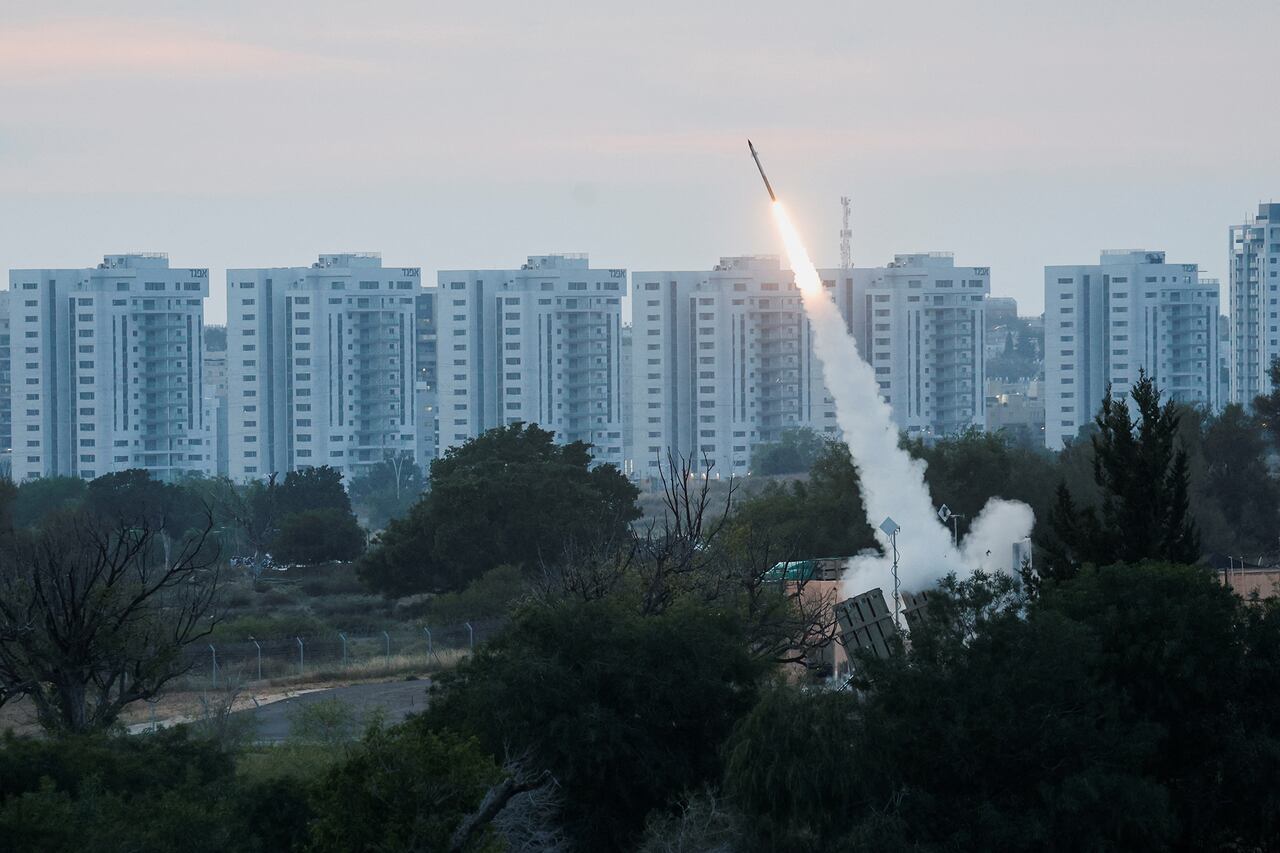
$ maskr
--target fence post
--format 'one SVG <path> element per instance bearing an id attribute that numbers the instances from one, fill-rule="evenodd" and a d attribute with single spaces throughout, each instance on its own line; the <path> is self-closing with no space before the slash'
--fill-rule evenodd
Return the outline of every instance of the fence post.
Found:
<path id="1" fill-rule="evenodd" d="M 424 630 L 427 638 L 428 648 L 428 657 L 434 656 L 432 635 L 428 626 L 424 626 Z"/>
<path id="2" fill-rule="evenodd" d="M 386 643 L 385 660 L 385 665 L 389 670 L 390 644 L 390 640 L 388 632 L 384 630 L 383 633 Z"/>
<path id="3" fill-rule="evenodd" d="M 212 686 L 216 688 L 218 680 L 218 667 L 216 651 L 214 644 L 210 643 L 209 648 L 211 652 L 212 660 Z"/>
<path id="4" fill-rule="evenodd" d="M 259 643 L 254 637 L 249 637 L 256 647 L 257 653 L 257 680 L 262 681 L 262 651 Z"/>
<path id="5" fill-rule="evenodd" d="M 342 663 L 344 667 L 346 667 L 348 658 L 347 645 L 347 638 L 344 632 L 338 632 L 342 643 Z"/>
<path id="6" fill-rule="evenodd" d="M 305 650 L 304 643 L 301 637 L 295 637 L 299 650 L 299 658 L 300 674 L 305 674 Z"/>
<path id="7" fill-rule="evenodd" d="M 471 651 L 474 651 L 474 632 L 472 624 L 468 620 L 465 624 L 468 630 L 469 636 L 469 646 Z"/>

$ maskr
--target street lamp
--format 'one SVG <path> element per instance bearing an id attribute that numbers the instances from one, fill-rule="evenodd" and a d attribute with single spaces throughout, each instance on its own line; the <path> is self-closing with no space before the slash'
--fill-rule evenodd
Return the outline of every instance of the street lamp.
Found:
<path id="1" fill-rule="evenodd" d="M 901 630 L 900 615 L 900 587 L 898 569 L 899 554 L 896 543 L 896 537 L 901 528 L 891 517 L 887 516 L 878 528 L 890 539 L 892 554 L 892 567 L 894 614 L 895 627 Z"/>

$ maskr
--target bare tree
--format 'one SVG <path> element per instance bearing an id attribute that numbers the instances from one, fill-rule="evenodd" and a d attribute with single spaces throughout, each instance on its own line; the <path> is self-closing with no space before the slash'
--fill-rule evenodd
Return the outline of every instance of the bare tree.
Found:
<path id="1" fill-rule="evenodd" d="M 144 520 L 109 523 L 82 513 L 70 513 L 51 520 L 39 532 L 8 535 L 0 548 L 0 703 L 24 695 L 33 702 L 40 724 L 49 731 L 84 732 L 110 727 L 129 703 L 154 698 L 167 683 L 190 668 L 181 653 L 185 646 L 209 634 L 215 624 L 214 599 L 219 583 L 215 549 L 207 546 L 211 519 L 200 532 L 167 549 L 159 528 Z"/>
<path id="2" fill-rule="evenodd" d="M 740 483 L 731 477 L 721 497 L 714 492 L 714 464 L 704 457 L 700 470 L 693 458 L 670 454 L 658 471 L 664 511 L 662 517 L 632 527 L 625 541 L 612 540 L 588 544 L 572 543 L 554 564 L 544 563 L 539 593 L 544 597 L 567 595 L 588 599 L 601 598 L 629 585 L 639 590 L 639 607 L 643 615 L 660 615 L 681 597 L 693 597 L 709 604 L 735 604 L 744 615 L 746 640 L 754 654 L 781 663 L 813 664 L 816 652 L 836 641 L 835 594 L 816 592 L 809 577 L 788 577 L 779 565 L 795 558 L 795 543 L 778 543 L 767 530 L 736 527 L 731 524 Z"/>
<path id="3" fill-rule="evenodd" d="M 567 849 L 565 840 L 555 823 L 560 806 L 556 783 L 549 770 L 538 772 L 531 769 L 527 757 L 505 762 L 503 779 L 488 790 L 476 810 L 462 819 L 450 840 L 449 851 L 462 851 L 491 825 L 504 840 L 507 849 L 524 853 L 547 853 Z"/>

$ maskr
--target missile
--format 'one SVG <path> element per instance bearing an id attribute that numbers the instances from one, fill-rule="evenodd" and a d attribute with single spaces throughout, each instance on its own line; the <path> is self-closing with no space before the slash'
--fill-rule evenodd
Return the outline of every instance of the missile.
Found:
<path id="1" fill-rule="evenodd" d="M 758 154 L 750 139 L 748 139 L 748 144 L 750 152 L 758 168 L 766 188 L 772 201 L 776 202 L 777 200 L 773 190 L 760 162 Z"/>

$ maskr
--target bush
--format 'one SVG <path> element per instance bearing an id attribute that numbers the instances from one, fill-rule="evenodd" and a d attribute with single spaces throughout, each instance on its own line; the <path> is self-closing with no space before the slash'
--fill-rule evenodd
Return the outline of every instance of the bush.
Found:
<path id="1" fill-rule="evenodd" d="M 273 556 L 280 562 L 313 565 L 326 562 L 354 560 L 364 552 L 365 534 L 350 511 L 326 508 L 301 511 L 284 516 L 272 545 Z"/>
<path id="2" fill-rule="evenodd" d="M 427 713 L 413 725 L 474 732 L 493 756 L 528 751 L 533 766 L 550 770 L 564 792 L 566 825 L 585 849 L 624 849 L 635 842 L 650 811 L 673 805 L 681 794 L 719 778 L 719 747 L 738 718 L 750 708 L 764 667 L 746 653 L 742 623 L 734 612 L 682 605 L 659 616 L 642 616 L 625 602 L 607 599 L 529 606 L 517 613 L 512 625 L 453 672 L 438 676 Z"/>
<path id="3" fill-rule="evenodd" d="M 307 612 L 298 611 L 265 615 L 256 614 L 239 616 L 218 625 L 211 636 L 211 641 L 234 642 L 246 641 L 252 638 L 260 640 L 315 636 L 332 632 L 323 620 Z"/>
<path id="4" fill-rule="evenodd" d="M 366 850 L 444 850 L 462 818 L 476 809 L 489 788 L 503 777 L 500 769 L 473 740 L 452 734 L 426 731 L 419 726 L 403 725 L 387 729 L 373 727 L 347 759 L 331 769 L 318 786 L 313 803 L 317 818 L 312 825 L 310 850 L 320 853 Z"/>
<path id="5" fill-rule="evenodd" d="M 475 619 L 481 619 L 506 615 L 514 603 L 524 596 L 528 588 L 528 584 L 521 570 L 513 566 L 500 566 L 485 573 L 472 582 L 462 592 L 417 596 L 397 602 L 396 615 L 401 618 L 423 618 L 429 625 L 452 625 Z"/>

